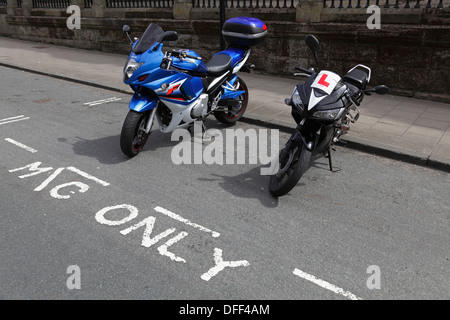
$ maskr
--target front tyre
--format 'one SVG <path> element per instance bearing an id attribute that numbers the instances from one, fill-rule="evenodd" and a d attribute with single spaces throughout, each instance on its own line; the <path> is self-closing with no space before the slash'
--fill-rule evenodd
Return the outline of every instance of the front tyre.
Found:
<path id="1" fill-rule="evenodd" d="M 290 151 L 291 153 L 291 161 L 289 164 L 289 159 L 290 157 L 286 157 L 286 159 L 280 159 L 280 168 L 277 174 L 270 177 L 269 190 L 272 195 L 276 197 L 285 195 L 286 194 L 293 189 L 309 166 L 310 161 L 312 152 L 308 149 L 302 144 L 295 149 Z"/>
<path id="2" fill-rule="evenodd" d="M 245 92 L 236 98 L 236 105 L 228 106 L 225 111 L 218 111 L 214 112 L 214 115 L 217 120 L 227 125 L 232 125 L 236 123 L 243 115 L 247 107 L 248 103 L 249 94 L 248 93 L 248 87 L 242 79 L 238 77 L 237 79 L 238 83 L 236 90 L 241 91 L 241 90 Z"/>
<path id="3" fill-rule="evenodd" d="M 144 146 L 148 138 L 149 134 L 145 132 L 145 130 L 149 116 L 149 112 L 145 112 L 141 113 L 131 110 L 129 110 L 123 125 L 120 138 L 120 144 L 122 152 L 130 158 L 135 156 L 139 153 L 140 149 Z"/>

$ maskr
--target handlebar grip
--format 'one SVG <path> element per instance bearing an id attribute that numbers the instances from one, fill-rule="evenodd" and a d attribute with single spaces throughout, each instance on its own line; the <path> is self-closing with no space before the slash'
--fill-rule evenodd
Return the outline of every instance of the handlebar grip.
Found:
<path id="1" fill-rule="evenodd" d="M 185 54 L 184 56 L 188 58 L 200 60 L 202 60 L 202 58 L 200 57 L 193 56 Z"/>
<path id="2" fill-rule="evenodd" d="M 295 69 L 302 72 L 312 75 L 313 71 L 312 71 L 308 69 L 303 68 L 298 66 L 296 66 Z"/>

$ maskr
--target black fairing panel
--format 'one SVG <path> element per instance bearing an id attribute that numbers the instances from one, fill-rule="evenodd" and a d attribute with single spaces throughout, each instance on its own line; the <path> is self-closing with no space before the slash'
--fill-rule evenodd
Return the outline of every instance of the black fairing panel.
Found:
<path id="1" fill-rule="evenodd" d="M 312 109 L 313 111 L 334 109 L 336 108 L 340 108 L 344 107 L 344 104 L 341 98 L 341 97 L 344 93 L 346 89 L 346 85 L 342 86 L 338 89 L 334 91 L 329 95 L 327 96 L 322 100 Z"/>
<path id="2" fill-rule="evenodd" d="M 315 73 L 313 73 L 308 79 L 305 83 L 301 83 L 297 85 L 297 89 L 299 93 L 301 99 L 305 105 L 306 106 L 307 106 L 312 89 L 311 85 L 312 85 L 314 81 L 317 74 Z"/>

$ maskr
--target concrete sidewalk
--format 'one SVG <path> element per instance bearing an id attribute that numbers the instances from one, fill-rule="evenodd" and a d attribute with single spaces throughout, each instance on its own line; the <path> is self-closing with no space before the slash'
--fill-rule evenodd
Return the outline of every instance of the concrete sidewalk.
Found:
<path id="1" fill-rule="evenodd" d="M 351 130 L 343 139 L 347 146 L 389 157 L 450 172 L 450 104 L 440 103 L 391 95 L 367 95 L 360 107 L 361 114 L 357 123 L 351 125 Z M 131 89 L 122 82 L 122 70 L 127 57 L 123 55 L 78 49 L 0 37 L 0 65 L 43 74 L 117 91 L 132 93 Z M 250 98 L 244 121 L 288 131 L 294 128 L 295 124 L 290 114 L 290 108 L 284 104 L 284 99 L 290 96 L 295 85 L 306 78 L 302 77 L 297 80 L 258 74 L 239 73 L 239 76 L 243 78 L 248 86 Z"/>

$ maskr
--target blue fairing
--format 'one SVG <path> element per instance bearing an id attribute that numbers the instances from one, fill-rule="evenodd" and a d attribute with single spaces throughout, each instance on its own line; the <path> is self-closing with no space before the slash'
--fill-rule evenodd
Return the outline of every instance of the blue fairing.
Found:
<path id="1" fill-rule="evenodd" d="M 135 93 L 132 98 L 129 105 L 129 108 L 137 112 L 142 112 L 155 108 L 157 105 L 158 100 L 154 98 L 152 98 L 145 96 L 140 95 L 136 93 Z"/>
<path id="2" fill-rule="evenodd" d="M 173 59 L 172 66 L 185 70 L 188 70 L 206 74 L 207 70 L 205 63 L 201 60 L 189 58 L 182 59 L 174 57 Z M 196 52 L 192 50 L 184 49 L 183 52 L 190 56 L 200 57 Z"/>

